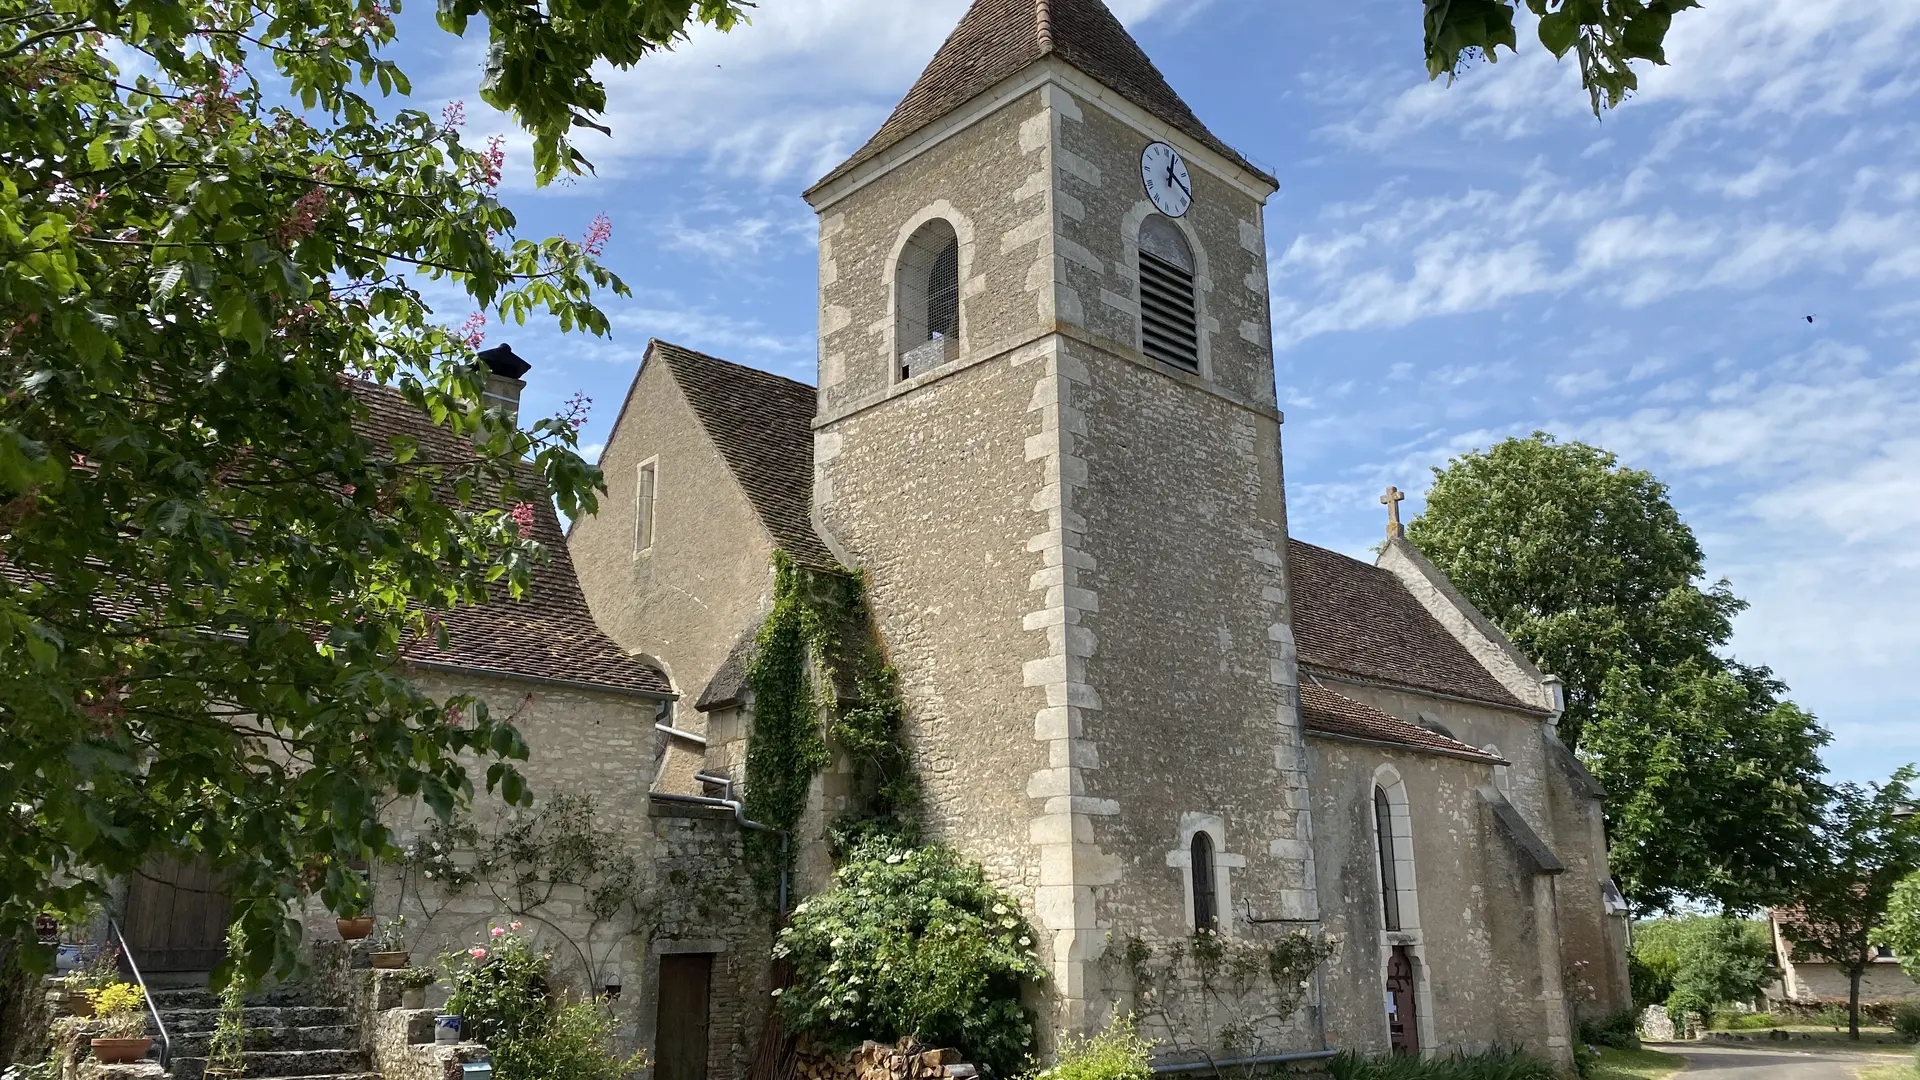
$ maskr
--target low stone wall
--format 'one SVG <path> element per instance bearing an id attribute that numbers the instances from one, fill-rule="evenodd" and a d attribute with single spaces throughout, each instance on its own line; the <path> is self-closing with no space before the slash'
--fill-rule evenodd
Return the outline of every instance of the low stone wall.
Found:
<path id="1" fill-rule="evenodd" d="M 406 990 L 403 971 L 370 968 L 370 946 L 363 942 L 318 941 L 312 945 L 314 986 L 321 995 L 347 1008 L 361 1050 L 368 1052 L 373 1067 L 384 1080 L 460 1080 L 463 1064 L 490 1060 L 486 1045 L 475 1041 L 441 1045 L 434 1041 L 434 1021 L 439 1008 L 405 1008 Z"/>
<path id="2" fill-rule="evenodd" d="M 803 1046 L 796 1054 L 794 1080 L 956 1080 L 964 1080 L 978 1075 L 974 1066 L 963 1062 L 958 1050 L 926 1048 L 907 1039 L 893 1046 L 869 1041 L 849 1054 L 836 1054 Z"/>

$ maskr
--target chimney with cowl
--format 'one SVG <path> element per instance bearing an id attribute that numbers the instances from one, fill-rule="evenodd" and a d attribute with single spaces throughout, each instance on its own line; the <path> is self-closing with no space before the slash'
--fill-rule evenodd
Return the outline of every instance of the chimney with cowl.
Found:
<path id="1" fill-rule="evenodd" d="M 488 369 L 483 401 L 486 407 L 498 407 L 510 418 L 517 420 L 521 396 L 525 388 L 523 378 L 532 365 L 515 354 L 506 343 L 479 352 L 478 356 Z"/>

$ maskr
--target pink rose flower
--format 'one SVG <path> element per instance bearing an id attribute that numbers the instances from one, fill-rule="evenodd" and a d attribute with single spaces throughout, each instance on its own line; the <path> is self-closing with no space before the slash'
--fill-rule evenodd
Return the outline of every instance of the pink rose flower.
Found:
<path id="1" fill-rule="evenodd" d="M 488 954 L 485 948 L 476 947 L 470 950 L 469 954 L 471 958 L 477 961 L 484 961 Z"/>
<path id="2" fill-rule="evenodd" d="M 519 921 L 510 922 L 510 929 L 516 932 L 520 931 L 524 925 Z"/>
<path id="3" fill-rule="evenodd" d="M 495 927 L 490 930 L 490 936 L 497 939 L 503 936 L 507 931 L 499 927 Z"/>

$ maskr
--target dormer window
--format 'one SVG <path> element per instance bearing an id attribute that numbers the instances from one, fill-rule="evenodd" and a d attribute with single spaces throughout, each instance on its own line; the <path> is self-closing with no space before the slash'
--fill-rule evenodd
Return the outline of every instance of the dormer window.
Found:
<path id="1" fill-rule="evenodd" d="M 910 379 L 958 358 L 960 341 L 960 286 L 959 239 L 951 223 L 937 218 L 922 226 L 908 242 L 901 256 L 896 276 L 897 300 L 897 355 L 899 379 Z"/>
<path id="2" fill-rule="evenodd" d="M 1139 266 L 1142 350 L 1147 356 L 1195 373 L 1200 370 L 1195 258 L 1183 231 L 1169 218 L 1156 214 L 1145 218 L 1139 233 Z"/>

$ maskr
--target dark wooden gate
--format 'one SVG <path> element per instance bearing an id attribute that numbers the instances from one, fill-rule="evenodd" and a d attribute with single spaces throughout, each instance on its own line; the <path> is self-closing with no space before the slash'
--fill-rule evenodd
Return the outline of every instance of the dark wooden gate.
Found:
<path id="1" fill-rule="evenodd" d="M 667 954 L 661 957 L 656 1035 L 656 1062 L 653 1072 L 654 1080 L 706 1080 L 709 1043 L 709 1015 L 713 954 Z"/>
<path id="2" fill-rule="evenodd" d="M 1394 946 L 1387 968 L 1386 990 L 1391 1051 L 1397 1054 L 1416 1054 L 1420 1049 L 1417 1023 L 1418 1004 L 1412 960 L 1407 946 Z"/>
<path id="3" fill-rule="evenodd" d="M 157 859 L 135 874 L 129 883 L 124 931 L 135 961 L 143 972 L 210 972 L 223 958 L 230 902 L 219 880 L 205 868 Z"/>

